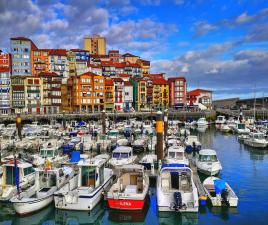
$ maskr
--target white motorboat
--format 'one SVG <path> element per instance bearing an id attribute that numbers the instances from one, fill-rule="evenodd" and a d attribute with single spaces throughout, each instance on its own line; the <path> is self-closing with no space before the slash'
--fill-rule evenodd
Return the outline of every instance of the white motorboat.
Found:
<path id="1" fill-rule="evenodd" d="M 220 206 L 225 205 L 231 207 L 237 207 L 238 203 L 238 197 L 228 183 L 216 177 L 209 177 L 204 180 L 203 184 L 206 194 L 211 201 L 213 207 L 214 206 Z"/>
<path id="2" fill-rule="evenodd" d="M 215 120 L 216 125 L 217 124 L 225 124 L 226 122 L 225 116 L 220 116 L 222 115 L 216 117 L 218 118 Z"/>
<path id="3" fill-rule="evenodd" d="M 93 145 L 93 150 L 97 151 L 98 150 L 102 152 L 109 152 L 111 148 L 112 142 L 108 135 L 102 134 L 101 134 L 97 136 L 97 140 Z M 114 137 L 113 134 L 112 137 Z"/>
<path id="4" fill-rule="evenodd" d="M 188 135 L 190 136 L 187 136 L 185 140 L 186 152 L 190 153 L 194 150 L 194 146 L 197 150 L 201 150 L 201 145 L 200 141 L 199 141 L 197 136 L 192 135 Z"/>
<path id="5" fill-rule="evenodd" d="M 137 158 L 137 156 L 133 155 L 133 150 L 131 147 L 123 146 L 118 146 L 112 153 L 112 157 L 109 161 L 108 163 L 112 166 L 115 167 L 119 167 L 124 165 L 133 164 Z"/>
<path id="6" fill-rule="evenodd" d="M 202 117 L 201 118 L 200 117 L 196 123 L 198 127 L 204 127 L 208 126 L 208 122 L 207 122 L 206 118 Z"/>
<path id="7" fill-rule="evenodd" d="M 244 144 L 252 147 L 259 148 L 266 148 L 268 146 L 268 142 L 265 138 L 263 133 L 258 133 L 252 132 L 249 134 L 249 138 L 244 140 Z"/>
<path id="8" fill-rule="evenodd" d="M 237 123 L 235 127 L 234 126 L 234 131 L 238 134 L 249 134 L 250 132 L 250 130 L 251 129 L 247 128 L 245 123 Z"/>
<path id="9" fill-rule="evenodd" d="M 65 191 L 69 190 L 74 187 L 77 179 L 75 176 L 75 173 L 73 169 L 69 167 L 62 167 L 64 168 L 49 169 L 43 168 L 45 169 L 37 169 L 35 175 L 35 185 L 28 189 L 28 190 L 17 195 L 12 198 L 11 201 L 15 210 L 17 214 L 23 215 L 35 212 L 45 207 L 53 202 L 53 194 L 62 187 Z"/>
<path id="10" fill-rule="evenodd" d="M 149 179 L 148 174 L 144 173 L 144 169 L 142 165 L 126 165 L 121 167 L 119 173 L 117 181 L 112 185 L 110 189 L 107 193 L 107 198 L 108 206 L 113 209 L 128 210 L 140 210 L 144 207 L 149 188 Z"/>
<path id="11" fill-rule="evenodd" d="M 93 148 L 94 142 L 91 137 L 91 135 L 83 135 L 82 139 L 83 147 L 83 151 L 88 152 L 90 152 Z"/>
<path id="12" fill-rule="evenodd" d="M 249 135 L 247 134 L 241 134 L 237 136 L 237 140 L 243 142 L 245 141 L 243 140 L 249 139 Z"/>
<path id="13" fill-rule="evenodd" d="M 133 151 L 136 153 L 138 153 L 146 151 L 148 147 L 148 143 L 146 138 L 142 137 L 137 139 L 132 143 Z"/>
<path id="14" fill-rule="evenodd" d="M 112 141 L 113 143 L 117 141 L 115 140 L 117 140 L 119 135 L 119 131 L 117 129 L 113 129 L 113 130 L 108 131 L 107 136 L 108 134 L 108 139 Z"/>
<path id="15" fill-rule="evenodd" d="M 202 149 L 204 150 L 200 150 L 196 158 L 196 161 L 195 161 L 197 168 L 200 172 L 210 176 L 218 174 L 222 169 L 222 168 L 221 164 L 217 157 L 216 151 L 209 149 Z"/>
<path id="16" fill-rule="evenodd" d="M 233 131 L 232 130 L 229 126 L 229 125 L 226 124 L 222 124 L 220 128 L 221 131 L 225 133 L 229 133 Z"/>
<path id="17" fill-rule="evenodd" d="M 180 146 L 170 146 L 167 151 L 167 155 L 165 159 L 166 163 L 169 164 L 175 163 L 189 166 L 189 161 L 185 154 L 184 147 Z"/>
<path id="18" fill-rule="evenodd" d="M 55 164 L 59 163 L 63 163 L 67 161 L 69 156 L 60 154 L 60 147 L 62 147 L 63 142 L 59 142 L 59 141 L 55 139 L 51 139 L 43 144 L 40 149 L 40 153 L 37 155 L 33 155 L 33 162 L 32 160 L 33 165 L 38 166 L 36 167 L 44 165 L 46 159 L 47 160 L 51 161 Z"/>
<path id="19" fill-rule="evenodd" d="M 185 136 L 185 137 L 189 135 L 190 135 L 190 130 L 188 129 L 182 129 L 184 128 L 180 129 L 180 134 L 181 136 Z"/>
<path id="20" fill-rule="evenodd" d="M 192 170 L 188 167 L 183 166 L 179 164 L 167 164 L 163 165 L 158 176 L 157 181 L 157 206 L 159 211 L 168 211 L 191 212 L 198 212 L 199 201 L 197 189 L 194 183 L 193 179 Z"/>
<path id="21" fill-rule="evenodd" d="M 119 138 L 121 139 L 118 139 L 116 143 L 117 143 L 117 146 L 129 146 L 129 144 L 130 144 L 128 139 L 124 138 Z"/>
<path id="22" fill-rule="evenodd" d="M 78 181 L 75 188 L 67 191 L 65 189 L 61 189 L 54 193 L 54 197 L 55 207 L 59 209 L 76 210 L 90 211 L 99 203 L 102 198 L 102 193 L 111 185 L 112 181 L 113 174 L 112 169 L 105 168 L 105 159 L 93 158 L 92 159 L 80 160 L 78 164 L 79 170 Z"/>
<path id="23" fill-rule="evenodd" d="M 153 154 L 146 154 L 148 155 L 144 155 L 139 162 L 139 164 L 143 165 L 144 166 L 144 170 L 146 171 L 150 171 L 152 175 L 153 174 L 156 172 L 155 169 L 155 165 L 157 161 L 157 155 Z"/>
<path id="24" fill-rule="evenodd" d="M 9 201 L 17 192 L 18 185 L 21 190 L 26 190 L 33 185 L 34 181 L 34 177 L 35 171 L 32 165 L 32 164 L 27 163 L 16 159 L 16 164 L 14 158 L 8 162 L 5 162 L 2 166 L 3 173 L 1 178 L 0 189 L 0 201 Z M 17 164 L 17 176 L 16 173 L 16 166 Z"/>

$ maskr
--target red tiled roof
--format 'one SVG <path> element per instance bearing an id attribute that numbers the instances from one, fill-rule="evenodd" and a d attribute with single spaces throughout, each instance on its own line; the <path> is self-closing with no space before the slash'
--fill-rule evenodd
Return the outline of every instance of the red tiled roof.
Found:
<path id="1" fill-rule="evenodd" d="M 49 54 L 52 55 L 59 55 L 66 56 L 67 52 L 66 49 L 49 49 Z"/>
<path id="2" fill-rule="evenodd" d="M 132 86 L 130 82 L 128 81 L 124 81 L 124 86 Z"/>
<path id="3" fill-rule="evenodd" d="M 10 72 L 10 68 L 8 67 L 0 67 L 0 73 L 6 72 Z"/>
<path id="4" fill-rule="evenodd" d="M 138 64 L 142 64 L 148 66 L 150 66 L 150 61 L 142 59 L 138 59 L 137 62 Z"/>
<path id="5" fill-rule="evenodd" d="M 187 95 L 190 96 L 196 96 L 203 92 L 206 93 L 212 92 L 211 91 L 203 89 L 197 89 L 187 92 Z"/>
<path id="6" fill-rule="evenodd" d="M 128 74 L 122 73 L 124 74 L 119 74 L 116 76 L 120 77 L 127 78 L 131 76 Z"/>
<path id="7" fill-rule="evenodd" d="M 149 77 L 154 79 L 155 78 L 164 78 L 164 73 L 160 73 L 156 74 L 144 74 L 144 77 Z"/>
<path id="8" fill-rule="evenodd" d="M 122 78 L 112 78 L 114 82 L 124 82 Z"/>
<path id="9" fill-rule="evenodd" d="M 153 84 L 156 85 L 167 85 L 168 84 L 167 80 L 166 80 L 162 78 L 152 78 Z"/>
<path id="10" fill-rule="evenodd" d="M 70 49 L 70 51 L 75 52 L 88 52 L 89 54 L 89 51 L 82 49 Z"/>
<path id="11" fill-rule="evenodd" d="M 84 73 L 76 76 L 78 77 L 86 75 L 91 76 L 102 76 L 91 72 L 87 72 L 85 73 Z"/>
<path id="12" fill-rule="evenodd" d="M 114 84 L 113 80 L 111 79 L 105 79 L 105 85 L 108 86 L 113 86 Z"/>
<path id="13" fill-rule="evenodd" d="M 180 80 L 186 81 L 186 78 L 184 77 L 172 77 L 168 78 L 168 81 L 172 81 L 171 82 L 173 81 Z"/>
<path id="14" fill-rule="evenodd" d="M 41 72 L 37 75 L 43 77 L 59 77 L 61 76 L 54 72 Z"/>
<path id="15" fill-rule="evenodd" d="M 101 65 L 99 64 L 94 65 L 96 64 L 92 64 L 88 62 L 87 65 L 87 67 L 96 68 L 101 68 Z"/>
<path id="16" fill-rule="evenodd" d="M 107 55 L 103 55 L 91 54 L 90 57 L 93 58 L 108 58 L 108 56 Z"/>
<path id="17" fill-rule="evenodd" d="M 108 54 L 109 53 L 119 53 L 119 50 L 109 50 Z"/>

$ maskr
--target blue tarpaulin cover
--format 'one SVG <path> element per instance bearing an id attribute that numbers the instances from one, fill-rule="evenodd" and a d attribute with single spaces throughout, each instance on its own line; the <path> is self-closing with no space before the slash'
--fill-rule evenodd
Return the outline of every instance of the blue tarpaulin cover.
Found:
<path id="1" fill-rule="evenodd" d="M 215 190 L 216 194 L 220 194 L 222 191 L 223 190 L 226 188 L 226 184 L 224 180 L 218 179 L 214 180 L 214 182 Z"/>
<path id="2" fill-rule="evenodd" d="M 71 155 L 71 161 L 69 162 L 78 162 L 80 159 L 80 151 L 73 151 Z"/>

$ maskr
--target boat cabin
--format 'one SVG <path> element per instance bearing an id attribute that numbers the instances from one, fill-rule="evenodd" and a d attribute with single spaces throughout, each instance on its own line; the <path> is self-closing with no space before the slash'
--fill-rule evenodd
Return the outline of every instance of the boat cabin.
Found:
<path id="1" fill-rule="evenodd" d="M 182 160 L 186 157 L 185 156 L 184 148 L 180 146 L 171 146 L 173 147 L 169 147 L 168 150 L 168 158 L 179 159 L 177 160 Z"/>
<path id="2" fill-rule="evenodd" d="M 15 185 L 16 181 L 15 177 L 16 177 L 15 173 L 15 169 L 14 160 L 13 160 L 9 162 L 8 162 L 3 165 L 2 185 Z M 20 181 L 25 177 L 32 175 L 36 172 L 35 171 L 32 165 L 33 164 L 31 164 L 17 160 L 17 167 L 19 171 L 19 179 Z"/>
<path id="3" fill-rule="evenodd" d="M 165 164 L 167 165 L 163 165 L 159 176 L 160 180 L 160 184 L 163 191 L 172 191 L 181 190 L 185 192 L 192 192 L 192 172 L 190 168 L 188 167 L 183 166 L 179 164 Z"/>
<path id="4" fill-rule="evenodd" d="M 224 122 L 225 120 L 225 116 L 217 116 L 217 121 L 220 122 Z"/>
<path id="5" fill-rule="evenodd" d="M 103 184 L 104 180 L 104 174 L 105 160 L 103 159 L 87 159 L 82 161 L 81 160 L 78 164 L 79 168 L 79 181 L 78 186 L 81 187 L 90 187 L 94 189 L 98 187 Z"/>
<path id="6" fill-rule="evenodd" d="M 108 137 L 112 138 L 116 138 L 119 134 L 118 130 L 111 130 L 109 131 L 108 132 Z"/>
<path id="7" fill-rule="evenodd" d="M 210 149 L 205 149 L 200 151 L 199 152 L 198 161 L 201 162 L 217 162 L 218 160 L 217 155 L 215 151 Z"/>
<path id="8" fill-rule="evenodd" d="M 58 149 L 50 148 L 52 149 L 47 148 L 46 150 L 45 148 L 40 150 L 40 155 L 42 158 L 51 157 L 57 157 L 55 156 L 59 155 L 59 153 Z"/>
<path id="9" fill-rule="evenodd" d="M 112 158 L 117 159 L 129 158 L 133 156 L 133 151 L 131 147 L 124 146 L 120 146 L 118 147 L 114 150 L 112 154 Z"/>
<path id="10" fill-rule="evenodd" d="M 262 133 L 253 133 L 253 132 L 249 134 L 249 137 L 253 139 L 256 139 L 261 140 L 265 139 L 264 134 Z"/>
<path id="11" fill-rule="evenodd" d="M 243 123 L 238 123 L 237 125 L 237 129 L 244 129 L 242 130 L 246 129 L 246 125 Z"/>

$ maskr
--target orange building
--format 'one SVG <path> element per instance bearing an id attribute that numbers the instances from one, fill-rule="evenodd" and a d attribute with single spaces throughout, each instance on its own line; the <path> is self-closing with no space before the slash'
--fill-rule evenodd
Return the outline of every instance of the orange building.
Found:
<path id="1" fill-rule="evenodd" d="M 49 50 L 47 49 L 35 49 L 31 51 L 32 57 L 31 55 L 32 72 L 32 76 L 36 76 L 41 72 L 49 72 Z"/>
<path id="2" fill-rule="evenodd" d="M 97 112 L 101 112 L 104 108 L 104 98 L 105 88 L 104 77 L 90 72 L 85 73 L 68 79 L 68 95 L 70 99 L 70 105 L 73 112 L 77 112 L 81 113 L 82 112 L 86 113 Z"/>
<path id="3" fill-rule="evenodd" d="M 112 79 L 105 79 L 105 111 L 108 112 L 113 112 L 114 110 L 114 95 L 115 91 L 114 87 L 114 83 Z"/>

